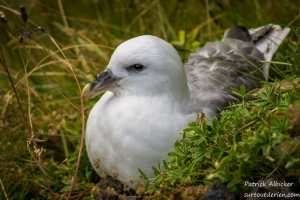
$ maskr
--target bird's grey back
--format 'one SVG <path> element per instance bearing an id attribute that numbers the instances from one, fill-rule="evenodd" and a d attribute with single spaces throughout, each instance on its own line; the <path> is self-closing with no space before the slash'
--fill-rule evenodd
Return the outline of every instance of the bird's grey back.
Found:
<path id="1" fill-rule="evenodd" d="M 238 89 L 242 84 L 246 86 L 247 91 L 249 91 L 260 87 L 260 81 L 264 79 L 260 61 L 264 59 L 264 55 L 255 46 L 247 29 L 243 27 L 239 26 L 233 28 L 226 32 L 223 41 L 215 42 L 208 42 L 203 48 L 198 48 L 196 52 L 191 54 L 185 66 L 192 99 L 190 105 L 191 112 L 204 112 L 209 121 L 214 116 L 219 116 L 220 110 L 229 105 L 229 102 L 238 103 L 242 101 L 231 92 L 231 88 L 235 88 Z"/>

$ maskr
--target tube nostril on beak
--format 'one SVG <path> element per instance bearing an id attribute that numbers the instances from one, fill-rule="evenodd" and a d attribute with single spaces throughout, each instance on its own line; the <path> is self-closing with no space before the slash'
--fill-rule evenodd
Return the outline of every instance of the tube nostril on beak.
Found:
<path id="1" fill-rule="evenodd" d="M 95 77 L 97 81 L 101 82 L 102 81 L 106 79 L 110 79 L 113 75 L 111 70 L 109 69 L 106 70 L 100 74 L 99 74 Z"/>

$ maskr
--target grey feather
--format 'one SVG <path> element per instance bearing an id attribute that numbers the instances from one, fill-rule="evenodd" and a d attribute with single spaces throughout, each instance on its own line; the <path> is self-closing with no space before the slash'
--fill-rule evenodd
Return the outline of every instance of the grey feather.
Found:
<path id="1" fill-rule="evenodd" d="M 250 33 L 246 28 L 239 26 L 232 28 L 226 32 L 223 41 L 217 42 L 208 42 L 203 48 L 198 48 L 196 52 L 191 54 L 185 66 L 189 87 L 190 87 L 191 97 L 190 107 L 191 111 L 204 112 L 209 121 L 213 116 L 219 116 L 219 110 L 229 105 L 229 102 L 235 103 L 239 103 L 242 101 L 230 91 L 232 87 L 238 89 L 243 83 L 248 91 L 261 87 L 261 81 L 264 80 L 264 75 L 261 62 L 260 61 L 265 59 L 266 52 L 262 52 L 254 45 L 257 44 L 266 48 L 271 40 L 267 40 L 269 32 L 273 31 L 274 29 L 272 25 L 268 25 Z M 278 42 L 275 46 L 279 46 Z M 273 55 L 275 51 L 271 53 Z"/>

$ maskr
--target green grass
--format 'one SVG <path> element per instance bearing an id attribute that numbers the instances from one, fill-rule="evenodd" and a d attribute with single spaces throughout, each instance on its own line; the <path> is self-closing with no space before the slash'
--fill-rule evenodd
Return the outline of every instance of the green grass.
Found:
<path id="1" fill-rule="evenodd" d="M 184 61 L 197 46 L 202 46 L 207 41 L 220 40 L 225 29 L 237 24 L 249 27 L 256 27 L 271 23 L 292 27 L 291 33 L 275 55 L 271 73 L 272 83 L 265 83 L 265 90 L 257 94 L 257 99 L 238 106 L 231 106 L 228 111 L 223 112 L 220 121 L 214 120 L 210 125 L 199 119 L 184 130 L 184 139 L 175 144 L 174 152 L 170 154 L 170 160 L 164 163 L 169 182 L 165 182 L 160 173 L 151 185 L 149 180 L 148 193 L 158 190 L 163 197 L 174 195 L 169 191 L 179 183 L 187 187 L 210 183 L 217 178 L 239 194 L 246 190 L 240 186 L 243 180 L 249 179 L 253 180 L 278 173 L 299 174 L 299 154 L 297 150 L 299 138 L 299 84 L 290 84 L 299 78 L 299 54 L 300 14 L 299 3 L 290 0 L 282 1 L 206 1 L 181 1 L 177 0 L 167 1 L 89 1 L 77 3 L 73 1 L 28 1 L 15 0 L 15 1 L 0 1 L 0 11 L 4 13 L 7 20 L 8 29 L 2 18 L 0 25 L 1 31 L 0 44 L 2 53 L 1 57 L 0 78 L 1 115 L 0 128 L 0 176 L 1 180 L 0 199 L 5 199 L 7 194 L 9 199 L 49 199 L 50 195 L 37 161 L 40 150 L 44 171 L 56 198 L 63 199 L 67 198 L 71 180 L 74 175 L 79 150 L 82 127 L 80 92 L 74 76 L 76 76 L 81 88 L 105 68 L 115 47 L 127 39 L 144 34 L 156 35 L 174 44 Z M 92 199 L 91 173 L 86 164 L 88 159 L 84 147 L 77 179 L 72 198 L 77 199 L 83 198 Z M 7 67 L 15 87 L 26 121 L 25 121 L 8 77 L 5 67 Z M 19 7 L 25 5 L 29 18 L 26 24 L 21 20 Z M 98 98 L 84 102 L 84 114 L 87 115 Z M 40 140 L 35 148 L 33 142 L 27 142 L 31 135 L 27 124 L 31 125 L 34 137 Z M 258 169 L 250 171 L 247 160 L 251 160 Z M 196 152 L 199 147 L 210 150 L 203 155 Z M 24 36 L 23 43 L 18 42 L 20 34 Z M 37 29 L 40 25 L 44 28 L 47 34 Z M 295 144 L 295 149 L 285 149 Z M 269 159 L 277 161 L 264 164 Z M 220 140 L 220 133 L 227 136 Z M 240 175 L 245 171 L 254 172 Z M 288 63 L 292 65 L 283 65 L 279 63 Z M 68 62 L 74 70 L 73 74 Z M 229 168 L 234 170 L 225 172 Z"/>

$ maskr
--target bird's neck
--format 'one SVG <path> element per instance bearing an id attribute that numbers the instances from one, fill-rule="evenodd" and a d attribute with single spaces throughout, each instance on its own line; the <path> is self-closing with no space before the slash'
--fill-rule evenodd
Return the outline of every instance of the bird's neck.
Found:
<path id="1" fill-rule="evenodd" d="M 144 107 L 151 106 L 155 105 L 157 107 L 161 106 L 162 108 L 165 107 L 169 107 L 168 109 L 174 110 L 174 111 L 182 113 L 188 113 L 188 107 L 190 100 L 190 92 L 188 87 L 184 88 L 185 87 L 181 88 L 177 89 L 179 90 L 170 90 L 161 92 L 151 93 L 136 93 L 124 92 L 114 93 L 114 98 L 119 99 L 117 100 L 122 100 L 122 102 L 129 101 L 135 102 L 136 106 L 140 106 Z"/>

